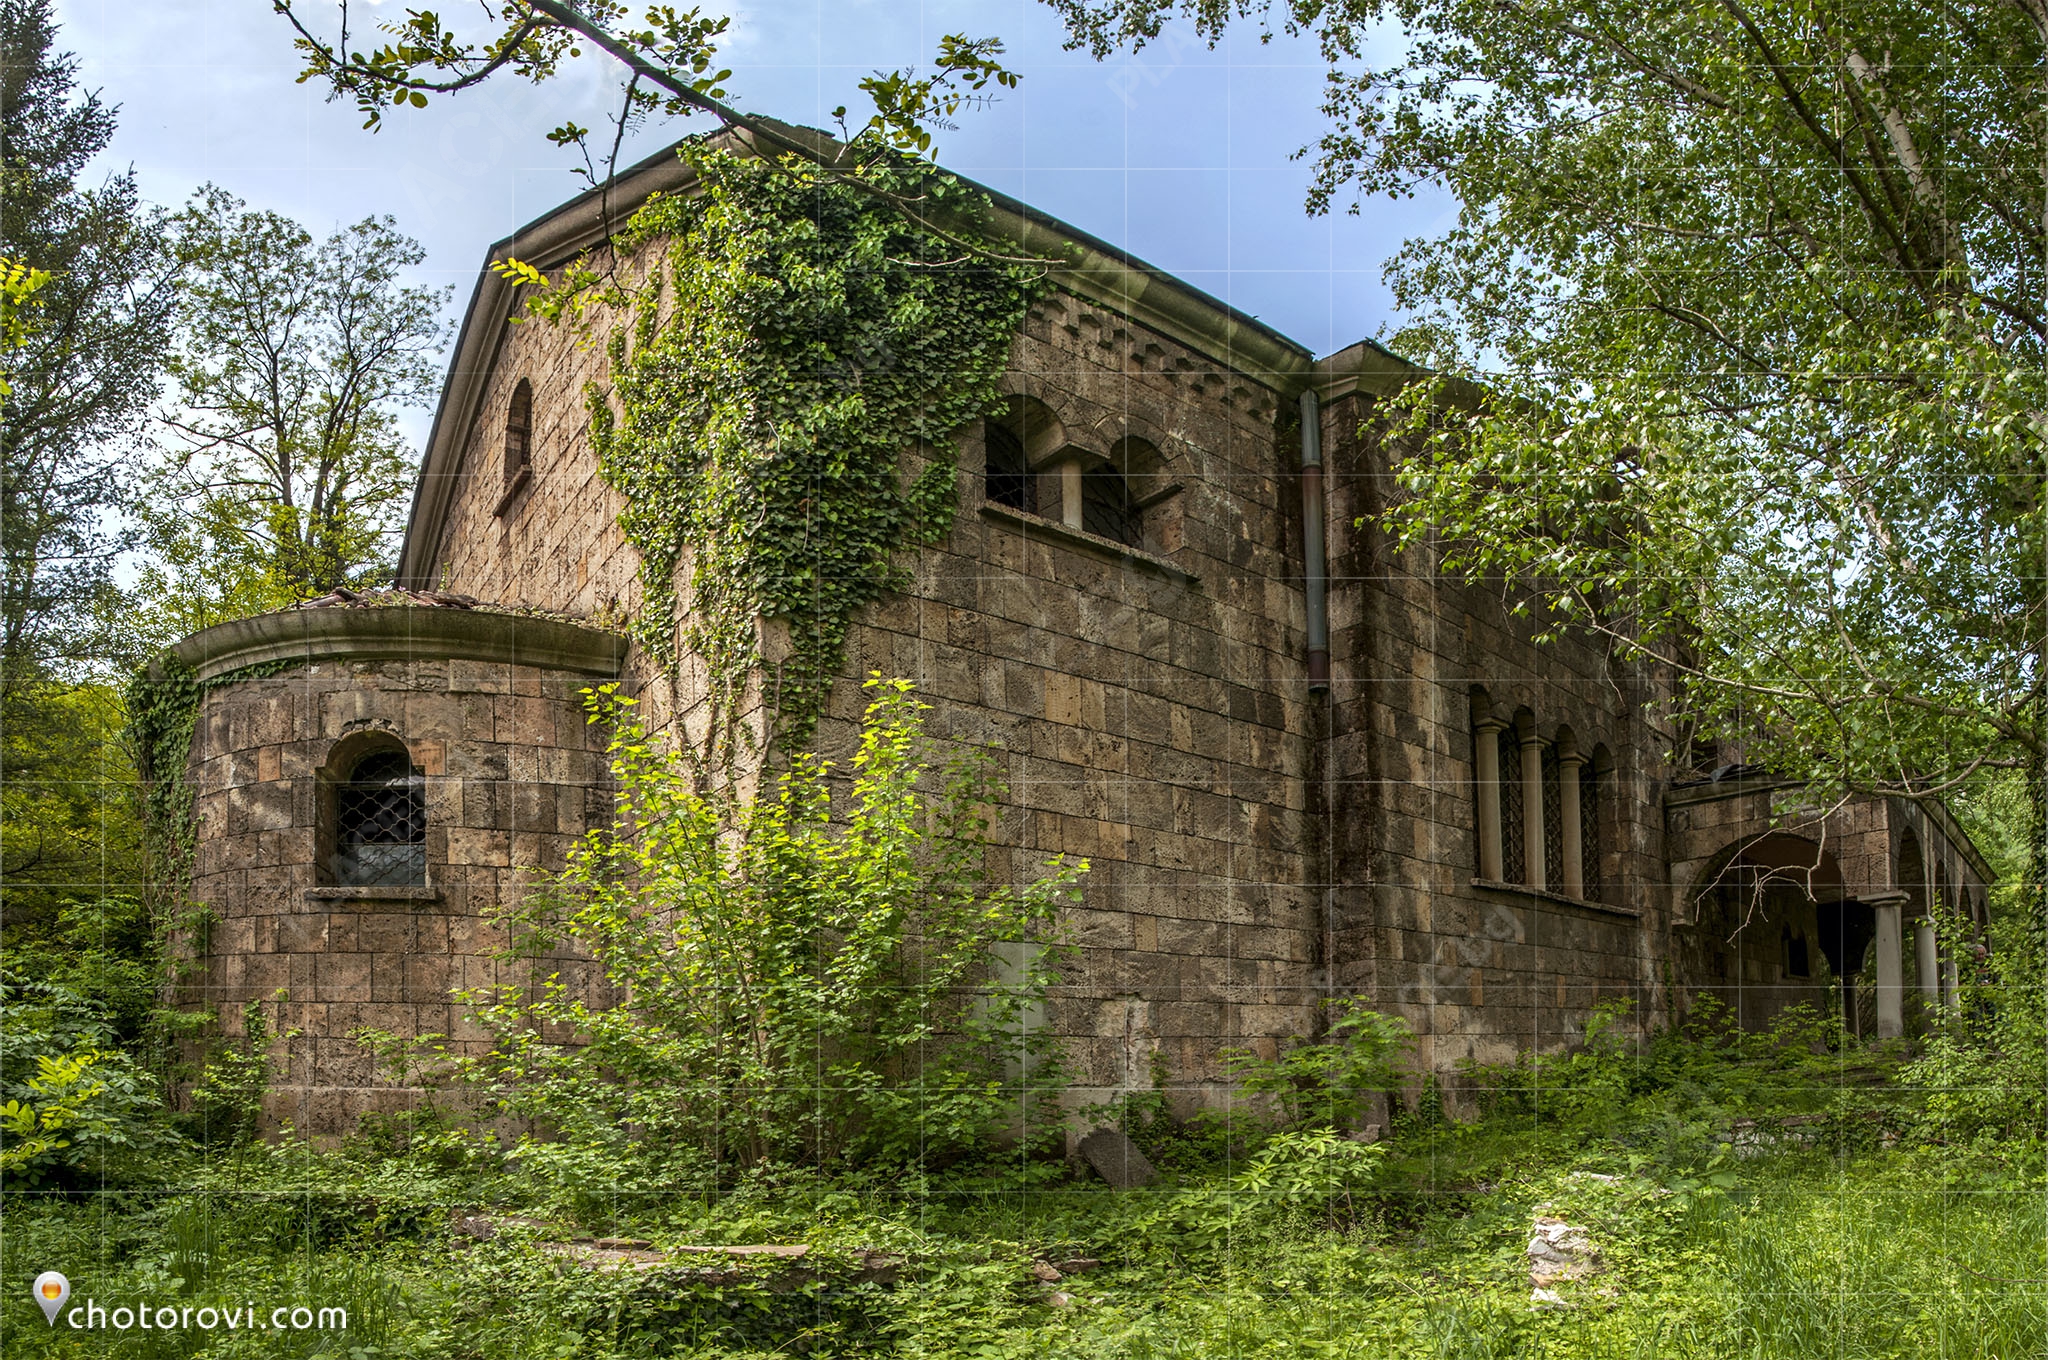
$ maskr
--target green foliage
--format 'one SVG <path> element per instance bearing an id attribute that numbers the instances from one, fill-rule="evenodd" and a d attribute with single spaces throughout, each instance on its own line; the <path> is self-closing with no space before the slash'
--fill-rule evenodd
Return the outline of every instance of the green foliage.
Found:
<path id="1" fill-rule="evenodd" d="M 1959 961 L 1961 1013 L 1956 1023 L 1930 1036 L 1921 1055 L 1904 1073 L 1904 1079 L 1927 1091 L 1925 1116 L 1931 1131 L 1962 1142 L 1989 1144 L 2039 1136 L 2048 1125 L 2048 976 L 2035 923 L 2023 913 L 1994 921 L 1988 950 L 1946 921 L 1942 948 Z"/>
<path id="2" fill-rule="evenodd" d="M 209 1047 L 202 1070 L 191 1091 L 192 1112 L 187 1121 L 198 1141 L 210 1147 L 232 1148 L 245 1146 L 254 1141 L 259 1129 L 264 1097 L 270 1086 L 272 1074 L 269 1052 L 271 1032 L 260 1002 L 251 1002 L 242 1007 L 243 1032 L 238 1041 L 219 1037 Z"/>
<path id="3" fill-rule="evenodd" d="M 701 1185 L 709 1171 L 766 1162 L 903 1164 L 975 1153 L 1004 1131 L 1027 1134 L 1041 1126 L 1057 1074 L 1033 1010 L 1055 975 L 1054 917 L 1086 865 L 1053 860 L 1034 881 L 1012 888 L 991 871 L 988 819 L 1001 791 L 984 756 L 938 760 L 907 682 L 876 679 L 858 750 L 845 774 L 836 818 L 830 763 L 801 755 L 762 798 L 745 800 L 701 792 L 692 769 L 646 740 L 614 686 L 592 695 L 592 718 L 616 724 L 609 750 L 618 791 L 617 819 L 573 849 L 560 879 L 517 913 L 521 955 L 550 957 L 566 943 L 594 958 L 615 995 L 598 1001 L 553 975 L 534 990 L 515 985 L 468 996 L 497 1041 L 489 1057 L 461 1062 L 460 1073 L 504 1113 L 541 1121 L 548 1135 L 525 1142 L 520 1157 L 570 1189 Z"/>
<path id="4" fill-rule="evenodd" d="M 132 657 L 129 622 L 121 617 L 115 565 L 125 545 L 121 519 L 109 509 L 121 504 L 130 466 L 128 452 L 158 393 L 174 302 L 173 273 L 159 211 L 141 203 L 133 169 L 108 175 L 92 188 L 80 183 L 115 135 L 116 111 L 95 92 L 78 88 L 76 56 L 60 50 L 52 0 L 0 0 L 0 204 L 0 254 L 44 276 L 33 295 L 31 325 L 12 330 L 4 360 L 8 396 L 0 432 L 0 688 L 0 728 L 24 720 L 15 702 L 26 693 L 93 680 Z"/>
<path id="5" fill-rule="evenodd" d="M 811 172 L 794 159 L 778 166 L 690 145 L 683 153 L 700 179 L 698 193 L 652 199 L 633 217 L 620 248 L 661 247 L 644 287 L 603 291 L 636 317 L 610 336 L 611 388 L 589 392 L 592 440 L 603 476 L 627 499 L 621 525 L 641 556 L 644 600 L 634 627 L 652 654 L 675 658 L 679 644 L 707 665 L 718 739 L 730 740 L 756 668 L 768 662 L 761 687 L 782 749 L 795 750 L 810 734 L 833 679 L 856 611 L 902 581 L 893 554 L 946 533 L 955 499 L 951 436 L 999 403 L 996 381 L 1029 302 L 1044 286 L 1035 269 L 972 259 L 886 202 Z M 924 193 L 929 211 L 973 214 L 982 206 L 954 181 L 876 166 L 869 174 Z M 592 279 L 582 265 L 568 272 L 569 288 L 540 302 L 556 316 Z M 905 475 L 905 453 L 921 445 L 937 449 L 921 472 Z M 787 635 L 777 654 L 763 657 L 762 624 Z M 687 562 L 688 598 L 677 600 L 677 578 Z"/>
<path id="6" fill-rule="evenodd" d="M 1296 1045 L 1274 1059 L 1265 1059 L 1244 1048 L 1224 1051 L 1225 1066 L 1245 1093 L 1272 1099 L 1279 1121 L 1289 1127 L 1319 1129 L 1355 1127 L 1362 1122 L 1374 1097 L 1384 1097 L 1397 1088 L 1413 1044 L 1413 1028 L 1403 1019 L 1371 1010 L 1357 998 L 1338 998 L 1326 1003 L 1334 1014 L 1320 1042 Z"/>
<path id="7" fill-rule="evenodd" d="M 143 820 L 152 852 L 152 883 L 169 886 L 179 899 L 189 878 L 196 834 L 187 770 L 203 691 L 195 673 L 172 653 L 166 652 L 130 679 L 124 694 L 129 730 L 129 744 L 142 785 Z"/>
<path id="8" fill-rule="evenodd" d="M 273 212 L 255 211 L 217 186 L 207 185 L 171 222 L 183 276 L 183 300 L 170 372 L 179 385 L 177 409 L 161 422 L 161 448 L 132 505 L 150 550 L 138 587 L 160 645 L 212 623 L 280 608 L 336 589 L 381 584 L 392 570 L 389 549 L 414 481 L 414 457 L 398 426 L 404 408 L 429 404 L 438 388 L 443 292 L 400 285 L 399 274 L 424 259 L 422 248 L 386 218 L 368 218 L 318 241 L 298 223 Z"/>
<path id="9" fill-rule="evenodd" d="M 119 691 L 103 684 L 47 684 L 15 691 L 0 716 L 0 898 L 0 939 L 12 950 L 62 938 L 64 914 L 99 897 L 133 895 L 144 877 L 142 833 L 134 800 L 134 772 L 121 740 L 123 724 Z"/>
<path id="10" fill-rule="evenodd" d="M 0 975 L 0 1170 L 15 1184 L 69 1183 L 81 1177 L 101 1179 L 122 1173 L 127 1161 L 168 1141 L 168 1134 L 154 1116 L 159 1107 L 155 1081 L 118 1045 L 116 1033 L 103 1008 L 61 986 Z"/>
<path id="11" fill-rule="evenodd" d="M 2039 565 L 2048 551 L 2042 451 L 2048 398 L 2048 321 L 2037 286 L 2048 260 L 2035 173 L 2048 149 L 2036 81 L 2048 44 L 2038 11 L 1997 0 L 1936 8 L 1885 0 L 1817 12 L 1798 0 L 1745 4 L 1644 0 L 1498 5 L 1489 0 L 1321 0 L 1272 8 L 1319 39 L 1330 61 L 1321 172 L 1313 202 L 1445 188 L 1460 205 L 1455 227 L 1404 247 L 1388 270 L 1397 303 L 1416 320 L 1393 343 L 1441 374 L 1377 413 L 1402 449 L 1401 498 L 1383 517 L 1399 542 L 1505 594 L 1544 630 L 1591 629 L 1685 678 L 1685 711 L 1708 731 L 1744 742 L 1744 759 L 1825 784 L 1919 796 L 1996 768 L 2028 772 L 2035 846 L 2048 822 L 2040 753 L 2048 749 L 2048 599 Z M 1213 39 L 1244 14 L 1270 24 L 1272 9 L 1213 0 L 1052 0 L 1097 53 L 1156 36 L 1170 16 L 1186 12 Z"/>
<path id="12" fill-rule="evenodd" d="M 2039 1343 L 2040 1298 L 2011 1284 L 2048 1270 L 2039 1141 L 1832 1143 L 1802 1123 L 1769 1140 L 1759 1133 L 1788 1110 L 1824 1103 L 1914 1099 L 1858 1051 L 1810 1049 L 1705 1023 L 1634 1047 L 1602 1039 L 1588 1064 L 1555 1063 L 1555 1086 L 1612 1089 L 1606 1066 L 1633 1066 L 1631 1101 L 1500 1109 L 1462 1122 L 1410 1125 L 1369 1146 L 1320 1128 L 1273 1132 L 1249 1157 L 1228 1152 L 1142 1194 L 1113 1193 L 1088 1174 L 1064 1181 L 1057 1163 L 1007 1170 L 762 1164 L 712 1185 L 633 1184 L 569 1214 L 528 1146 L 502 1157 L 489 1137 L 439 1133 L 396 1147 L 356 1140 L 328 1150 L 292 1141 L 178 1163 L 143 1191 L 111 1187 L 87 1198 L 8 1191 L 0 1272 L 17 1279 L 57 1263 L 96 1298 L 342 1304 L 351 1312 L 347 1337 L 104 1336 L 106 1354 L 126 1357 L 401 1356 L 419 1360 L 616 1360 L 789 1356 L 1236 1360 L 1240 1357 L 1632 1357 L 1887 1360 L 1932 1354 L 2019 1355 Z M 1598 1250 L 1599 1274 L 1532 1301 L 1526 1245 L 1538 1214 L 1574 1224 Z M 637 1269 L 588 1268 L 567 1245 L 581 1235 L 643 1239 L 669 1258 Z M 28 1312 L 7 1351 L 32 1360 L 76 1354 L 78 1338 Z M 798 1261 L 683 1253 L 683 1246 L 763 1242 L 807 1245 Z M 450 1206 L 496 1225 L 487 1242 L 451 1229 Z M 1739 1117 L 1759 1132 L 1729 1148 L 1729 1122 Z M 1043 1263 L 1058 1264 L 1065 1278 L 1041 1284 Z M 1672 1113 L 1707 1133 L 1666 1129 Z"/>

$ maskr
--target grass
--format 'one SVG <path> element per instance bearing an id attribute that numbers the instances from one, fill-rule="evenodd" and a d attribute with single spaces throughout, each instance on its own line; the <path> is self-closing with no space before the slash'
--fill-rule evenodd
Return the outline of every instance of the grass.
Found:
<path id="1" fill-rule="evenodd" d="M 430 1357 L 523 1360 L 654 1356 L 1157 1357 L 1914 1357 L 2039 1356 L 2048 1327 L 2048 1185 L 2040 1141 L 1938 1127 L 1897 1076 L 1898 1052 L 1833 1050 L 1775 1040 L 1661 1039 L 1641 1053 L 1614 1044 L 1465 1077 L 1481 1111 L 1463 1122 L 1405 1116 L 1374 1155 L 1214 1122 L 1175 1127 L 1144 1101 L 1125 1113 L 1170 1172 L 1157 1188 L 1121 1195 L 1054 1160 L 915 1174 L 758 1169 L 709 1191 L 641 1190 L 631 1168 L 592 1163 L 579 1184 L 547 1183 L 456 1132 L 419 1137 L 403 1153 L 366 1141 L 326 1152 L 291 1143 L 163 1160 L 118 1184 L 4 1196 L 0 1351 L 10 1357 Z M 49 1267 L 65 1270 L 79 1299 L 347 1307 L 347 1332 L 88 1333 L 47 1327 L 26 1296 L 26 1280 Z M 649 1239 L 659 1247 L 740 1242 L 810 1243 L 799 1272 L 782 1263 L 599 1272 L 571 1263 L 543 1243 L 579 1233 Z M 1532 1300 L 1525 1247 L 1538 1209 L 1581 1225 L 1600 1251 L 1599 1274 L 1559 1288 L 1559 1306 Z M 452 1227 L 455 1215 L 476 1209 L 537 1219 L 477 1243 Z M 1103 1264 L 1050 1285 L 1033 1278 L 1033 1264 L 1085 1257 Z M 901 1263 L 896 1278 L 875 1278 L 858 1253 L 882 1251 Z M 1263 1148 L 1265 1180 L 1248 1180 Z"/>

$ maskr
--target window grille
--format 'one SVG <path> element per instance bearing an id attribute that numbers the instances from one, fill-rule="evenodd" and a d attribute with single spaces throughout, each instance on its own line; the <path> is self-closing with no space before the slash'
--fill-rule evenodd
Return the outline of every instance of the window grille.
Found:
<path id="1" fill-rule="evenodd" d="M 1103 464 L 1086 469 L 1082 479 L 1082 526 L 1084 530 L 1129 546 L 1136 546 L 1137 517 L 1134 512 L 1126 480 L 1114 466 Z"/>
<path id="2" fill-rule="evenodd" d="M 348 781 L 336 790 L 335 882 L 343 886 L 425 886 L 425 845 L 426 817 L 422 783 L 404 751 L 380 750 L 359 760 Z"/>
<path id="3" fill-rule="evenodd" d="M 1562 891 L 1564 886 L 1563 855 L 1562 801 L 1559 790 L 1561 767 L 1554 744 L 1545 743 L 1541 749 L 1541 772 L 1542 820 L 1544 831 L 1544 858 L 1545 882 L 1550 891 Z"/>
<path id="4" fill-rule="evenodd" d="M 985 497 L 990 502 L 1027 512 L 1035 511 L 1032 482 L 1021 441 L 1008 429 L 991 422 L 985 426 Z"/>
<path id="5" fill-rule="evenodd" d="M 1527 883 L 1523 829 L 1523 793 L 1519 736 L 1510 725 L 1498 734 L 1501 795 L 1500 800 L 1503 880 L 1512 883 Z"/>
<path id="6" fill-rule="evenodd" d="M 1583 895 L 1588 900 L 1601 901 L 1601 882 L 1604 866 L 1600 808 L 1601 780 L 1598 772 L 1590 762 L 1580 768 L 1580 815 L 1581 865 L 1584 882 Z"/>

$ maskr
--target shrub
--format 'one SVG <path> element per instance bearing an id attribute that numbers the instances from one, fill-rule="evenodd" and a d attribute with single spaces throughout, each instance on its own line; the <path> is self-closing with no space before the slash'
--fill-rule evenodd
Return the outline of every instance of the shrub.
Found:
<path id="1" fill-rule="evenodd" d="M 1246 1094 L 1272 1098 L 1278 1120 L 1286 1127 L 1351 1127 L 1363 1120 L 1374 1097 L 1395 1091 L 1414 1040 L 1412 1028 L 1405 1020 L 1371 1010 L 1355 998 L 1338 998 L 1326 1003 L 1335 1014 L 1324 1037 L 1317 1042 L 1299 1045 L 1270 1060 L 1244 1049 L 1227 1050 L 1223 1055 L 1228 1070 Z"/>
<path id="2" fill-rule="evenodd" d="M 123 1158 L 158 1147 L 170 1137 L 155 1118 L 160 1106 L 152 1078 L 117 1045 L 113 1027 L 103 1007 L 65 987 L 0 974 L 0 1167 L 14 1183 L 65 1180 L 88 1172 L 97 1177 L 119 1169 Z"/>
<path id="3" fill-rule="evenodd" d="M 902 1161 L 964 1153 L 1046 1111 L 1028 1105 L 1056 1076 L 1044 1036 L 1028 1021 L 1055 974 L 1054 916 L 1086 865 L 1052 860 L 1034 882 L 1011 888 L 989 871 L 988 814 L 1002 794 L 984 755 L 938 761 L 908 683 L 875 678 L 841 818 L 834 825 L 829 763 L 805 755 L 751 801 L 705 792 L 687 765 L 653 748 L 612 686 L 591 695 L 592 718 L 614 724 L 609 752 L 618 788 L 616 821 L 584 839 L 553 886 L 522 907 L 515 921 L 526 958 L 573 944 L 594 956 L 615 996 L 595 999 L 552 975 L 531 992 L 512 987 L 466 996 L 496 1040 L 488 1056 L 459 1064 L 461 1075 L 504 1112 L 540 1121 L 550 1136 L 524 1149 L 535 1166 L 597 1185 L 623 1174 L 694 1183 L 707 1158 L 721 1168 L 780 1159 L 827 1166 L 855 1157 Z"/>

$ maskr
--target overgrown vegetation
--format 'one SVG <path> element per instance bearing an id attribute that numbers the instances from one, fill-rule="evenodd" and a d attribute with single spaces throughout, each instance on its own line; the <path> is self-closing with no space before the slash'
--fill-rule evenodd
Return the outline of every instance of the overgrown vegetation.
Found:
<path id="1" fill-rule="evenodd" d="M 917 1165 L 979 1155 L 996 1139 L 1038 1143 L 1058 1090 L 1058 1067 L 1041 1026 L 1029 1024 L 1059 966 L 1056 916 L 1087 864 L 1056 859 L 1020 886 L 991 875 L 988 819 L 1003 795 L 982 753 L 942 760 L 926 733 L 908 682 L 875 679 L 860 742 L 835 801 L 828 761 L 799 756 L 765 796 L 747 800 L 702 791 L 692 766 L 650 744 L 613 685 L 591 696 L 592 720 L 612 723 L 610 759 L 618 790 L 616 820 L 574 849 L 562 874 L 513 914 L 515 956 L 539 960 L 587 955 L 604 971 L 601 989 L 552 973 L 537 990 L 519 983 L 464 994 L 494 1042 L 488 1055 L 455 1061 L 458 1082 L 528 1130 L 516 1154 L 538 1174 L 602 1195 L 630 1185 L 712 1185 L 749 1166 Z"/>
<path id="2" fill-rule="evenodd" d="M 773 740 L 794 752 L 813 730 L 856 611 L 901 581 L 894 553 L 946 533 L 957 497 L 955 461 L 948 453 L 906 472 L 904 451 L 926 445 L 948 449 L 955 432 L 999 403 L 995 382 L 1029 303 L 1041 289 L 1041 270 L 973 256 L 885 201 L 791 158 L 779 165 L 690 144 L 681 152 L 699 178 L 693 193 L 653 198 L 632 217 L 619 250 L 659 249 L 657 263 L 633 288 L 576 267 L 540 298 L 542 314 L 558 316 L 598 297 L 634 315 L 608 337 L 611 388 L 589 391 L 592 438 L 603 475 L 628 501 L 620 524 L 640 555 L 644 600 L 634 627 L 651 654 L 676 659 L 679 647 L 704 665 L 727 744 L 759 666 Z M 922 196 L 926 211 L 971 217 L 979 199 L 949 176 L 876 164 L 866 176 Z M 763 625 L 787 636 L 764 657 Z M 677 599 L 677 577 L 687 567 L 687 600 Z"/>
<path id="3" fill-rule="evenodd" d="M 226 1298 L 349 1308 L 348 1333 L 248 1336 L 83 1334 L 17 1323 L 10 1355 L 533 1357 L 896 1355 L 927 1357 L 1477 1356 L 1880 1357 L 2029 1354 L 2042 1322 L 2038 1292 L 2012 1287 L 2048 1269 L 2040 1134 L 1970 1117 L 1916 1086 L 1898 1047 L 1861 1047 L 1826 1018 L 1795 1011 L 1768 1034 L 1734 1033 L 1710 1015 L 1641 1043 L 1603 1019 L 1576 1050 L 1463 1073 L 1450 1089 L 1457 1118 L 1397 1098 L 1391 1130 L 1371 1144 L 1346 1134 L 1363 1081 L 1414 1080 L 1385 1061 L 1405 1043 L 1400 1022 L 1344 1006 L 1329 1039 L 1246 1068 L 1252 1087 L 1226 1108 L 1173 1120 L 1158 1092 L 1085 1116 L 1088 1124 L 1120 1115 L 1167 1172 L 1151 1190 L 1117 1194 L 1049 1148 L 935 1164 L 805 1165 L 782 1157 L 677 1183 L 643 1175 L 657 1150 L 587 1164 L 588 1182 L 572 1190 L 561 1171 L 583 1138 L 515 1144 L 454 1122 L 421 1120 L 398 1140 L 385 1125 L 326 1152 L 288 1141 L 199 1155 L 137 1146 L 105 1164 L 101 1195 L 14 1200 L 0 1269 L 12 1280 L 61 1261 L 82 1294 L 197 1304 Z M 1573 1224 L 1597 1251 L 1593 1272 L 1534 1297 L 1527 1248 L 1537 1215 Z M 682 1247 L 757 1243 L 807 1245 L 802 1258 L 695 1256 Z M 1286 1070 L 1300 1099 L 1272 1100 L 1270 1079 Z M 607 1269 L 605 1250 L 643 1263 Z M 2000 1009 L 2039 1003 L 2001 992 Z"/>

